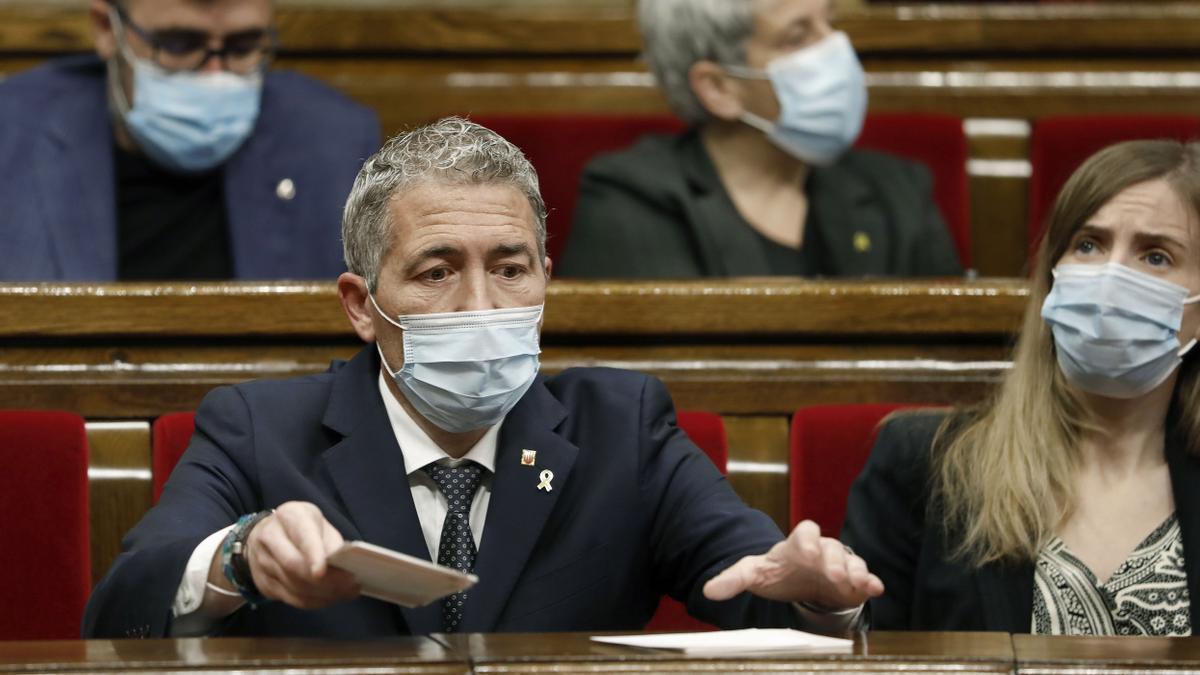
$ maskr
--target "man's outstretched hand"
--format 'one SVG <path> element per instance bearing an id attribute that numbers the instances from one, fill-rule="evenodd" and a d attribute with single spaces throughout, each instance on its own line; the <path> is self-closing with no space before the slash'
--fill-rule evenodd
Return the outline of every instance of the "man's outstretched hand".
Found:
<path id="1" fill-rule="evenodd" d="M 773 600 L 806 603 L 831 611 L 854 608 L 871 598 L 881 595 L 884 590 L 883 582 L 868 570 L 865 562 L 836 539 L 821 536 L 819 525 L 807 520 L 800 523 L 785 540 L 778 543 L 763 555 L 746 556 L 710 580 L 703 589 L 706 598 L 717 601 L 727 600 L 745 591 Z"/>

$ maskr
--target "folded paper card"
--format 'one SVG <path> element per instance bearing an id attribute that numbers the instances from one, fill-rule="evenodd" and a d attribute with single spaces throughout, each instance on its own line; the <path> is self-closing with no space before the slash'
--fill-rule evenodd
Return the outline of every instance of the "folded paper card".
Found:
<path id="1" fill-rule="evenodd" d="M 329 556 L 328 564 L 350 572 L 358 581 L 364 595 L 408 607 L 422 606 L 442 597 L 467 589 L 479 580 L 475 575 L 467 574 L 418 558 L 360 541 L 353 541 L 346 544 Z"/>
<path id="2" fill-rule="evenodd" d="M 847 653 L 853 650 L 853 640 L 835 638 L 789 629 L 746 629 L 714 632 L 651 634 L 591 637 L 592 641 L 628 646 L 676 651 L 696 655 L 718 655 L 786 651 L 814 651 Z"/>

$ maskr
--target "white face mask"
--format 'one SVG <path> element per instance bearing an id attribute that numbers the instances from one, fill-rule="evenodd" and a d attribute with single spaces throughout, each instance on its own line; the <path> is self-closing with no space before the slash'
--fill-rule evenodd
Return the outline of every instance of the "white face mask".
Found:
<path id="1" fill-rule="evenodd" d="M 814 165 L 830 165 L 853 144 L 861 132 L 867 106 L 865 75 L 846 33 L 837 31 L 815 44 L 771 61 L 764 72 L 742 66 L 724 66 L 725 70 L 736 77 L 770 80 L 780 107 L 779 118 L 773 122 L 747 111 L 740 116 L 743 122 L 765 133 L 773 143 L 796 158 Z"/>
<path id="2" fill-rule="evenodd" d="M 1200 300 L 1200 296 L 1188 297 L 1188 289 L 1114 262 L 1103 264 L 1063 264 L 1054 269 L 1054 283 L 1042 306 L 1041 315 L 1052 331 L 1059 365 L 1067 379 L 1084 391 L 1108 397 L 1129 399 L 1146 394 L 1166 380 L 1180 365 L 1181 359 L 1196 343 L 1195 338 L 1182 348 L 1178 337 L 1185 305 Z"/>
<path id="3" fill-rule="evenodd" d="M 405 397 L 421 415 L 441 429 L 458 433 L 490 427 L 500 422 L 531 386 L 539 371 L 539 327 L 543 306 L 464 312 L 404 315 L 395 320 L 382 311 L 371 294 L 371 302 L 384 319 L 403 331 L 404 363 L 398 371 L 393 371 L 380 350 L 383 365 Z"/>

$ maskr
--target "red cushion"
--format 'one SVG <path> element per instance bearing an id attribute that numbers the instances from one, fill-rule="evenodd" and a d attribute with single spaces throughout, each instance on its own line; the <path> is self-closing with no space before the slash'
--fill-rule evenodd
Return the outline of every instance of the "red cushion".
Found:
<path id="1" fill-rule="evenodd" d="M 723 421 L 717 413 L 697 411 L 678 411 L 677 416 L 678 424 L 695 444 L 702 449 L 722 473 L 726 473 L 728 457 L 728 442 Z M 666 632 L 677 631 L 717 631 L 717 627 L 692 617 L 687 613 L 686 606 L 672 598 L 664 596 L 655 614 L 647 625 L 645 630 Z"/>
<path id="2" fill-rule="evenodd" d="M 194 414 L 190 412 L 164 414 L 154 421 L 152 432 L 152 455 L 153 501 L 157 503 L 167 479 L 186 449 L 194 430 Z"/>
<path id="3" fill-rule="evenodd" d="M 0 469 L 6 477 L 4 490 L 0 490 L 0 533 L 0 609 L 0 640 L 78 639 L 83 609 L 91 589 L 88 489 L 88 449 L 84 420 L 78 415 L 62 412 L 0 411 Z"/>
<path id="4" fill-rule="evenodd" d="M 677 413 L 678 425 L 699 448 L 702 449 L 722 474 L 727 473 L 728 451 L 728 442 L 723 421 L 719 414 L 700 411 L 681 411 Z"/>
<path id="5" fill-rule="evenodd" d="M 908 407 L 920 407 L 927 404 L 907 404 L 881 403 L 813 406 L 796 410 L 791 427 L 790 486 L 791 499 L 790 518 L 792 528 L 804 519 L 815 521 L 826 536 L 837 537 L 844 520 L 846 503 L 851 485 L 864 465 L 874 443 L 880 421 L 895 410 Z"/>
<path id="6" fill-rule="evenodd" d="M 684 124 L 670 115 L 556 115 L 552 116 L 497 116 L 479 117 L 474 120 L 499 134 L 520 148 L 537 170 L 542 196 L 549 212 L 547 250 L 552 260 L 560 257 L 563 252 L 573 217 L 583 168 L 595 155 L 625 148 L 647 133 L 673 134 L 684 130 Z"/>
<path id="7" fill-rule="evenodd" d="M 1056 197 L 1072 173 L 1089 157 L 1105 147 L 1119 142 L 1141 139 L 1170 138 L 1186 141 L 1200 137 L 1200 116 L 1061 116 L 1038 119 L 1033 125 L 1030 146 L 1031 174 L 1029 196 L 1028 240 L 1031 258 L 1036 251 L 1045 222 L 1050 215 Z"/>
<path id="8" fill-rule="evenodd" d="M 961 119 L 955 116 L 929 113 L 909 114 L 888 114 L 868 114 L 856 146 L 886 152 L 922 164 L 929 170 L 933 180 L 933 198 L 953 238 L 960 262 L 964 268 L 970 268 L 972 260 L 971 247 L 969 185 L 966 167 L 969 154 L 967 140 Z"/>

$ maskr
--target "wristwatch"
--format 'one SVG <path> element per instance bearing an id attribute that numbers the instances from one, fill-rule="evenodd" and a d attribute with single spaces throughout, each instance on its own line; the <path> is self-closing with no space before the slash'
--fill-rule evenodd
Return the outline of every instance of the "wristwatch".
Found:
<path id="1" fill-rule="evenodd" d="M 222 545 L 222 570 L 227 580 L 252 607 L 262 603 L 267 600 L 258 590 L 254 582 L 246 555 L 247 543 L 252 529 L 265 518 L 273 513 L 273 509 L 241 516 L 225 538 Z"/>

